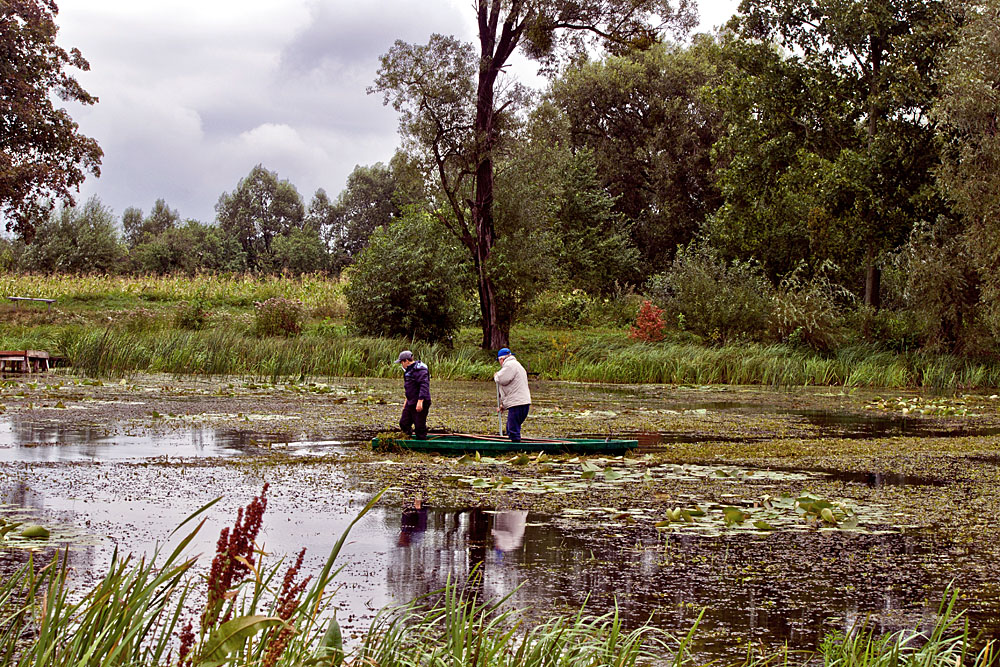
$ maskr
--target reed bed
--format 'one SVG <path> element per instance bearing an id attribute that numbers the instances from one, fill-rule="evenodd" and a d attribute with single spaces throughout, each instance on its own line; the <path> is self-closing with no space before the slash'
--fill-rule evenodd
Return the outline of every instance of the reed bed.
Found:
<path id="1" fill-rule="evenodd" d="M 110 326 L 99 329 L 83 325 L 44 328 L 12 327 L 0 333 L 0 349 L 50 349 L 66 357 L 78 373 L 99 377 L 120 377 L 141 372 L 200 375 L 238 376 L 270 381 L 340 377 L 395 377 L 399 371 L 392 364 L 400 349 L 411 348 L 430 366 L 437 379 L 489 380 L 496 369 L 494 354 L 468 344 L 458 347 L 398 339 L 357 337 L 346 334 L 342 328 L 312 327 L 295 337 L 257 338 L 249 327 L 234 322 L 195 332 L 166 326 L 150 327 Z M 604 334 L 592 340 L 582 338 L 571 353 L 559 356 L 544 347 L 524 345 L 518 349 L 519 358 L 542 378 L 611 383 L 713 384 L 777 386 L 913 387 L 948 391 L 1000 387 L 1000 363 L 921 353 L 897 354 L 866 347 L 848 348 L 829 356 L 784 345 L 751 344 L 711 347 L 688 343 L 637 343 L 622 339 L 612 343 Z"/>

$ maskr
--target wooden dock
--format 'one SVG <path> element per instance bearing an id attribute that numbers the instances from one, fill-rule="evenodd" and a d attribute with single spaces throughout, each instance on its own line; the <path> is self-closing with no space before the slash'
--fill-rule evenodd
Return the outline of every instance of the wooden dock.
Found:
<path id="1" fill-rule="evenodd" d="M 23 350 L 21 351 L 0 351 L 0 373 L 31 373 L 44 372 L 50 369 L 52 357 L 48 352 L 35 350 Z"/>

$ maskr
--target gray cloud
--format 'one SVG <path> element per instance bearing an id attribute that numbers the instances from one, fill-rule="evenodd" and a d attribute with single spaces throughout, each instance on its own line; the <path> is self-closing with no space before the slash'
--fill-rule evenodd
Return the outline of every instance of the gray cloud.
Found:
<path id="1" fill-rule="evenodd" d="M 434 31 L 473 39 L 475 28 L 470 0 L 142 0 L 91 0 L 61 3 L 59 44 L 80 47 L 93 69 L 78 76 L 87 89 L 101 98 L 98 106 L 70 109 L 82 132 L 97 139 L 105 152 L 101 179 L 87 179 L 82 196 L 96 194 L 117 213 L 134 204 L 147 210 L 159 196 L 184 216 L 212 221 L 216 201 L 259 162 L 295 184 L 306 199 L 320 186 L 335 197 L 356 165 L 388 161 L 398 143 L 396 114 L 365 92 L 377 72 L 378 58 L 396 39 L 424 43 Z M 732 7 L 736 0 L 720 0 L 713 4 Z"/>

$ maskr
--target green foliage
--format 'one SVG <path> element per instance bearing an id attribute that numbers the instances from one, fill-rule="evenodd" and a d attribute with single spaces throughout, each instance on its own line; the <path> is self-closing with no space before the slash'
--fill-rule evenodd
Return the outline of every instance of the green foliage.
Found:
<path id="1" fill-rule="evenodd" d="M 564 292 L 553 290 L 547 290 L 537 295 L 527 307 L 521 316 L 523 320 L 532 324 L 538 324 L 562 327 L 580 325 L 585 319 L 592 300 L 581 290 L 574 290 L 570 292 Z"/>
<path id="2" fill-rule="evenodd" d="M 907 264 L 908 283 L 906 293 L 909 308 L 920 317 L 923 341 L 928 347 L 954 350 L 968 345 L 976 326 L 976 307 L 979 300 L 979 277 L 965 239 L 955 231 L 955 226 L 943 217 L 934 224 L 921 224 L 915 227 L 902 254 Z"/>
<path id="3" fill-rule="evenodd" d="M 614 210 L 631 221 L 630 233 L 636 247 L 641 249 L 644 275 L 670 260 L 677 246 L 689 243 L 702 220 L 719 206 L 719 192 L 713 181 L 709 150 L 721 133 L 721 112 L 703 91 L 716 83 L 723 64 L 719 47 L 710 36 L 698 35 L 690 46 L 658 44 L 601 60 L 576 63 L 554 82 L 548 98 L 559 108 L 568 123 L 567 144 L 574 149 L 591 149 L 600 185 L 614 197 Z"/>
<path id="4" fill-rule="evenodd" d="M 711 223 L 710 239 L 729 253 L 760 258 L 772 276 L 783 275 L 804 259 L 814 265 L 827 258 L 843 266 L 866 267 L 875 279 L 878 255 L 902 245 L 915 220 L 935 218 L 944 208 L 931 183 L 938 156 L 931 124 L 925 121 L 935 93 L 934 64 L 955 29 L 943 3 L 908 0 L 890 5 L 843 3 L 833 0 L 747 0 L 731 25 L 746 41 L 730 40 L 728 50 L 737 66 L 733 77 L 717 92 L 727 115 L 728 135 L 717 147 L 724 204 Z M 865 301 L 878 306 L 877 280 L 870 281 Z"/>
<path id="5" fill-rule="evenodd" d="M 850 329 L 867 342 L 876 344 L 888 350 L 899 353 L 911 352 L 919 349 L 921 342 L 920 338 L 921 330 L 920 324 L 915 313 L 907 309 L 896 309 L 882 308 L 877 310 L 863 305 L 858 308 L 845 314 Z"/>
<path id="6" fill-rule="evenodd" d="M 631 324 L 635 319 L 643 301 L 639 295 L 635 294 L 631 286 L 624 287 L 616 282 L 609 295 L 594 297 L 588 307 L 584 320 L 591 325 L 601 327 L 625 327 Z"/>
<path id="7" fill-rule="evenodd" d="M 446 234 L 425 214 L 410 209 L 399 222 L 375 230 L 368 245 L 351 268 L 346 293 L 352 325 L 361 333 L 435 341 L 450 337 L 458 327 L 466 283 L 463 255 Z"/>
<path id="8" fill-rule="evenodd" d="M 207 307 L 208 305 L 203 292 L 190 300 L 183 302 L 177 309 L 174 316 L 174 322 L 175 326 L 182 329 L 197 330 L 202 329 L 205 325 L 209 315 Z"/>
<path id="9" fill-rule="evenodd" d="M 844 339 L 842 313 L 844 304 L 854 302 L 853 294 L 831 281 L 828 273 L 836 268 L 825 263 L 808 279 L 804 278 L 807 268 L 803 263 L 782 280 L 775 295 L 772 316 L 778 334 L 782 339 L 792 343 L 803 343 L 819 350 L 830 350 Z"/>
<path id="10" fill-rule="evenodd" d="M 976 0 L 969 2 L 954 2 L 950 5 L 966 19 L 952 48 L 946 52 L 941 70 L 941 91 L 934 108 L 934 119 L 938 121 L 943 148 L 942 165 L 938 172 L 938 184 L 964 218 L 969 257 L 980 276 L 982 317 L 995 339 L 1000 337 L 1000 249 L 1000 227 L 996 224 L 1000 216 L 1000 135 L 996 130 L 1000 107 L 1000 46 L 996 38 L 996 29 L 1000 16 L 1000 3 L 996 0 Z"/>
<path id="11" fill-rule="evenodd" d="M 69 72 L 70 67 L 86 72 L 90 66 L 78 49 L 65 50 L 56 44 L 58 29 L 55 23 L 56 3 L 48 0 L 20 0 L 16 2 L 5 2 L 0 20 L 0 80 L 0 116 L 3 128 L 0 138 L 0 216 L 6 219 L 7 231 L 14 231 L 29 243 L 34 237 L 36 223 L 43 219 L 51 207 L 53 199 L 60 200 L 67 206 L 73 206 L 72 192 L 78 189 L 88 172 L 99 177 L 102 152 L 95 140 L 82 135 L 66 109 L 56 104 L 70 102 L 92 106 L 98 99 L 89 94 Z"/>
<path id="12" fill-rule="evenodd" d="M 333 203 L 318 194 L 310 205 L 308 218 L 316 220 L 339 267 L 348 265 L 368 244 L 369 239 L 376 227 L 388 224 L 402 216 L 402 206 L 411 203 L 404 192 L 392 166 L 377 163 L 370 166 L 357 166 L 348 177 L 346 186 Z"/>
<path id="13" fill-rule="evenodd" d="M 215 207 L 221 230 L 239 242 L 246 256 L 248 268 L 252 270 L 268 270 L 272 261 L 272 243 L 276 237 L 286 235 L 302 227 L 305 213 L 301 197 L 293 185 L 287 180 L 278 180 L 277 174 L 257 164 L 239 184 L 232 193 L 223 193 Z"/>
<path id="14" fill-rule="evenodd" d="M 124 251 L 117 236 L 113 214 L 93 196 L 81 207 L 64 207 L 57 209 L 46 219 L 37 223 L 35 240 L 25 248 L 20 263 L 23 270 L 36 272 L 99 273 L 114 273 L 119 271 Z"/>
<path id="15" fill-rule="evenodd" d="M 304 310 L 302 302 L 296 299 L 291 299 L 277 296 L 254 304 L 255 308 L 254 333 L 259 337 L 284 336 L 295 336 L 302 330 Z"/>
<path id="16" fill-rule="evenodd" d="M 177 211 L 169 208 L 164 199 L 157 199 L 149 216 L 144 218 L 140 209 L 133 207 L 127 208 L 122 215 L 122 226 L 124 234 L 124 239 L 130 248 L 135 246 L 144 240 L 147 236 L 154 237 L 162 234 L 168 230 L 175 228 L 180 223 L 180 217 Z"/>
<path id="17" fill-rule="evenodd" d="M 506 346 L 514 310 L 500 307 L 493 282 L 495 271 L 490 262 L 494 247 L 502 237 L 494 223 L 496 160 L 517 123 L 517 115 L 529 99 L 524 86 L 509 85 L 504 70 L 513 54 L 522 43 L 530 56 L 552 64 L 560 45 L 579 47 L 590 37 L 601 35 L 603 40 L 620 45 L 639 40 L 648 43 L 652 30 L 669 26 L 679 31 L 692 27 L 696 15 L 686 3 L 676 10 L 663 0 L 581 2 L 560 0 L 531 7 L 499 0 L 475 4 L 479 35 L 479 54 L 469 45 L 436 33 L 425 47 L 397 41 L 382 58 L 372 91 L 382 93 L 384 101 L 400 112 L 400 129 L 408 148 L 419 154 L 427 180 L 438 184 L 441 203 L 437 210 L 442 221 L 466 249 L 475 266 L 484 348 Z"/>
<path id="18" fill-rule="evenodd" d="M 129 266 L 134 273 L 165 275 L 179 272 L 192 276 L 198 272 L 219 273 L 224 272 L 229 273 L 246 271 L 246 256 L 237 240 L 223 232 L 217 227 L 190 220 L 183 226 L 168 228 L 156 235 L 145 234 L 140 242 L 129 251 Z"/>
<path id="19" fill-rule="evenodd" d="M 14 271 L 18 263 L 16 245 L 9 239 L 0 236 L 0 271 L 9 272 Z"/>
<path id="20" fill-rule="evenodd" d="M 652 277 L 646 285 L 646 292 L 665 312 L 666 321 L 716 342 L 724 342 L 743 337 L 760 340 L 767 337 L 772 306 L 774 290 L 758 263 L 751 261 L 726 263 L 719 253 L 706 245 L 692 245 L 679 249 L 668 271 Z"/>
<path id="21" fill-rule="evenodd" d="M 557 242 L 555 260 L 557 270 L 566 284 L 593 294 L 604 293 L 614 285 L 616 280 L 627 280 L 637 275 L 639 253 L 629 234 L 629 226 L 622 215 L 613 211 L 614 200 L 599 183 L 592 153 L 583 149 L 570 155 L 561 175 L 561 204 L 555 214 L 554 232 Z"/>
<path id="22" fill-rule="evenodd" d="M 276 237 L 273 242 L 270 262 L 272 271 L 280 273 L 295 275 L 306 273 L 316 273 L 326 270 L 329 266 L 329 257 L 326 246 L 315 229 L 304 228 L 291 230 L 288 234 Z"/>

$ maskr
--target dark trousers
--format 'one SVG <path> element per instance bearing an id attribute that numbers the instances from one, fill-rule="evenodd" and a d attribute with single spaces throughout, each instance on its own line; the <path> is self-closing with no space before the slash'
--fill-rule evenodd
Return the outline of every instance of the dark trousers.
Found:
<path id="1" fill-rule="evenodd" d="M 420 412 L 416 410 L 416 402 L 410 403 L 406 401 L 399 423 L 400 429 L 408 435 L 414 435 L 418 438 L 424 439 L 427 435 L 427 428 L 426 424 L 428 412 L 431 404 L 431 400 L 423 400 L 423 408 Z"/>
<path id="2" fill-rule="evenodd" d="M 507 434 L 512 442 L 520 442 L 521 438 L 521 426 L 529 414 L 530 404 L 523 405 L 513 406 L 507 409 L 507 423 L 506 421 Z"/>

